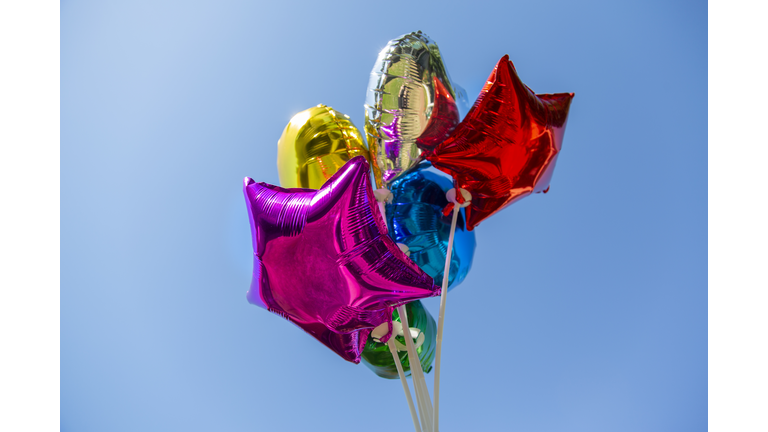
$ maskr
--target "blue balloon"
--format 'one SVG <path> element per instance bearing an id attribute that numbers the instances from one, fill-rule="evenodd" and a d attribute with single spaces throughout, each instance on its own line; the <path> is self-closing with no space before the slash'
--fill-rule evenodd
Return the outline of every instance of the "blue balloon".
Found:
<path id="1" fill-rule="evenodd" d="M 410 258 L 424 271 L 432 277 L 438 286 L 442 283 L 452 215 L 444 216 L 441 211 L 448 203 L 445 194 L 454 186 L 448 177 L 429 170 L 430 164 L 424 161 L 408 173 L 403 175 L 391 183 L 390 190 L 394 197 L 392 203 L 386 205 L 387 222 L 390 237 L 397 242 L 407 245 L 410 250 Z M 449 291 L 463 281 L 470 269 L 476 245 L 475 233 L 466 229 L 465 209 L 459 212 L 449 275 Z"/>

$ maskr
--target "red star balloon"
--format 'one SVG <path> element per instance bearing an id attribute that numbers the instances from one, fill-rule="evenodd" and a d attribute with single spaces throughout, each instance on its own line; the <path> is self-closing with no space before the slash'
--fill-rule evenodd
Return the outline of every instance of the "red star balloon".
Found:
<path id="1" fill-rule="evenodd" d="M 441 288 L 434 285 L 433 280 L 405 255 L 389 236 L 372 191 L 369 176 L 369 164 L 362 155 L 350 160 L 318 190 L 304 189 L 289 189 L 245 179 L 244 192 L 249 212 L 254 253 L 254 266 L 252 282 L 247 297 L 250 302 L 277 314 L 296 324 L 348 361 L 358 363 L 370 330 L 392 320 L 392 307 L 439 294 Z"/>
<path id="2" fill-rule="evenodd" d="M 493 70 L 473 107 L 449 138 L 438 145 L 426 157 L 437 168 L 453 176 L 457 186 L 468 190 L 472 196 L 471 204 L 466 208 L 468 229 L 471 230 L 486 218 L 516 201 L 534 192 L 547 192 L 562 142 L 569 108 L 574 93 L 565 93 L 536 95 L 520 80 L 513 65 L 505 55 Z"/>

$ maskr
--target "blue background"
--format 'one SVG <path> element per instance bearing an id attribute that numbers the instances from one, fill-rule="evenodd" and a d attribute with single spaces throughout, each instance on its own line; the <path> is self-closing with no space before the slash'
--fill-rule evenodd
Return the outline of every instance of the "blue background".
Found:
<path id="1" fill-rule="evenodd" d="M 348 114 L 360 128 L 368 75 L 379 51 L 391 38 L 420 29 L 438 42 L 452 78 L 474 99 L 500 56 L 509 54 L 524 82 L 538 93 L 575 92 L 564 144 L 549 194 L 528 197 L 478 226 L 474 269 L 448 299 L 441 393 L 441 431 L 705 431 L 707 424 L 707 2 L 382 2 L 336 2 L 138 1 L 122 3 L 67 1 L 61 3 L 61 426 L 64 431 L 412 431 L 400 383 L 379 378 L 364 366 L 347 363 L 287 321 L 247 303 L 252 251 L 241 182 L 244 175 L 277 185 L 276 142 L 292 114 L 322 102 Z M 437 298 L 425 303 L 436 317 Z"/>

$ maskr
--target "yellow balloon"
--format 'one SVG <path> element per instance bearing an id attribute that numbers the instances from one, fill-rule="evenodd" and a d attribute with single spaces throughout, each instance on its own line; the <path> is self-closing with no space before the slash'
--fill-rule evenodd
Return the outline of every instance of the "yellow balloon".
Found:
<path id="1" fill-rule="evenodd" d="M 290 121 L 278 142 L 278 155 L 277 166 L 281 186 L 287 188 L 299 188 L 320 189 L 327 179 L 334 175 L 346 162 L 354 157 L 361 155 L 370 161 L 369 153 L 361 134 L 346 115 L 324 105 L 319 105 L 296 114 Z"/>

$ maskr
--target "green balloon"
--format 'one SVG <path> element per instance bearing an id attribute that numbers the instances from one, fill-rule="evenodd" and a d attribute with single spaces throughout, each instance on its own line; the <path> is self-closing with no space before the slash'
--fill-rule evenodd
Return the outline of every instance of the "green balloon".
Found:
<path id="1" fill-rule="evenodd" d="M 418 300 L 405 305 L 409 326 L 412 331 L 418 329 L 420 333 L 418 337 L 412 339 L 415 345 L 423 334 L 423 342 L 416 349 L 423 371 L 430 372 L 435 355 L 436 337 L 436 324 L 434 319 Z M 362 354 L 363 363 L 379 376 L 388 379 L 398 379 L 399 375 L 392 355 L 387 344 L 374 341 L 373 337 L 369 336 Z M 410 366 L 405 345 L 405 338 L 400 334 L 395 337 L 399 358 L 406 376 L 410 376 Z M 396 308 L 393 312 L 393 321 L 400 322 L 400 317 Z"/>

